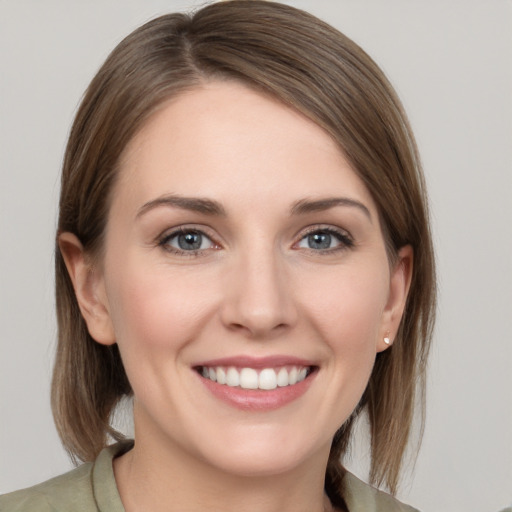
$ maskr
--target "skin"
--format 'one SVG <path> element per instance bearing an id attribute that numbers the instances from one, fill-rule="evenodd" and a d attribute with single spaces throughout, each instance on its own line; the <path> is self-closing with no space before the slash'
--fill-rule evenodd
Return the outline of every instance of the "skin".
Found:
<path id="1" fill-rule="evenodd" d="M 328 505 L 323 495 L 323 480 L 332 437 L 356 406 L 367 384 L 377 352 L 389 348 L 382 339 L 397 332 L 410 281 L 413 254 L 409 246 L 402 248 L 392 266 L 388 260 L 375 202 L 334 142 L 320 127 L 289 108 L 240 84 L 231 82 L 212 82 L 167 102 L 131 141 L 123 155 L 109 215 L 103 260 L 92 262 L 72 233 L 62 233 L 60 243 L 90 335 L 100 344 L 118 344 L 134 394 L 135 448 L 115 461 L 116 480 L 126 510 L 206 510 L 216 503 L 216 509 L 230 511 L 320 511 Z M 249 411 L 236 408 L 211 395 L 192 366 L 201 361 L 242 355 L 255 357 L 285 355 L 312 361 L 317 369 L 306 392 L 291 403 L 273 410 Z M 214 200 L 225 211 L 221 216 L 166 204 L 146 205 L 169 195 Z M 196 252 L 177 251 L 177 239 L 168 236 L 177 227 L 205 232 L 202 248 Z M 336 197 L 353 200 L 314 211 L 292 212 L 297 203 Z M 324 229 L 335 231 L 328 249 L 313 248 L 307 234 Z"/>

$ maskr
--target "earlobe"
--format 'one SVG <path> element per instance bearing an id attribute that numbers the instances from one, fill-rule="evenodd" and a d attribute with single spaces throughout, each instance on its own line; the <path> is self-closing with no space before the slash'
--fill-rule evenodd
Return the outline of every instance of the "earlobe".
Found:
<path id="1" fill-rule="evenodd" d="M 412 278 L 413 262 L 413 248 L 408 244 L 400 249 L 394 266 L 391 270 L 389 295 L 387 304 L 383 314 L 383 319 L 380 338 L 377 343 L 377 351 L 380 352 L 388 348 L 392 345 L 400 324 L 407 300 Z"/>
<path id="2" fill-rule="evenodd" d="M 110 345 L 115 343 L 115 337 L 108 307 L 108 302 L 105 291 L 103 277 L 100 271 L 93 266 L 87 256 L 79 239 L 73 233 L 65 232 L 59 235 L 58 240 L 59 247 L 73 285 L 77 301 L 91 337 L 101 344 Z"/>

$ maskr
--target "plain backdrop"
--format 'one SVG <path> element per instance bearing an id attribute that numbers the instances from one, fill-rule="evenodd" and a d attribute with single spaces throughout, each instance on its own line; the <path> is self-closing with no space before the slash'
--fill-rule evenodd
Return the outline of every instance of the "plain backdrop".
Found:
<path id="1" fill-rule="evenodd" d="M 430 191 L 440 280 L 439 314 L 430 369 L 428 412 L 424 441 L 413 476 L 406 476 L 399 497 L 426 512 L 495 511 L 512 503 L 512 45 L 512 1 L 500 0 L 336 0 L 304 0 L 287 3 L 306 9 L 329 22 L 359 43 L 387 73 L 403 100 L 418 139 Z M 143 22 L 159 14 L 198 6 L 201 2 L 170 0 L 0 0 L 0 457 L 0 491 L 4 492 L 40 482 L 71 467 L 55 433 L 49 405 L 49 387 L 55 336 L 52 257 L 59 173 L 66 137 L 80 97 L 93 74 L 120 39 Z M 364 463 L 357 462 L 353 469 L 364 477 Z M 360 445 L 362 460 L 367 449 L 363 441 Z"/>

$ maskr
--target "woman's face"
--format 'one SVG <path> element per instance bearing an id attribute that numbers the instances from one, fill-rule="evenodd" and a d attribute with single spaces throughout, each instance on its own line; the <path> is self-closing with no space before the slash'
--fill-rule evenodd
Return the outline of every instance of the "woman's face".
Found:
<path id="1" fill-rule="evenodd" d="M 94 326 L 94 318 L 87 321 L 99 343 L 117 343 L 135 396 L 135 423 L 137 444 L 165 452 L 171 451 L 223 470 L 246 475 L 275 474 L 312 462 L 325 465 L 333 435 L 355 408 L 367 384 L 377 352 L 386 349 L 383 338 L 397 330 L 407 289 L 411 255 L 405 248 L 396 267 L 390 268 L 374 200 L 330 137 L 315 124 L 277 102 L 234 82 L 213 82 L 171 100 L 143 127 L 124 152 L 108 218 L 103 259 L 95 293 L 104 307 L 108 327 Z"/>

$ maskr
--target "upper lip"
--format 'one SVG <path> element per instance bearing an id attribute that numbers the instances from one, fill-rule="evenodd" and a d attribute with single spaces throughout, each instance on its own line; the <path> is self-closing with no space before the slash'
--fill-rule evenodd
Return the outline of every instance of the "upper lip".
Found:
<path id="1" fill-rule="evenodd" d="M 286 366 L 304 366 L 302 367 L 316 366 L 314 361 L 292 356 L 284 355 L 280 355 L 260 357 L 241 355 L 238 356 L 234 356 L 202 361 L 192 365 L 195 367 L 233 367 L 258 369 L 271 368 Z"/>

